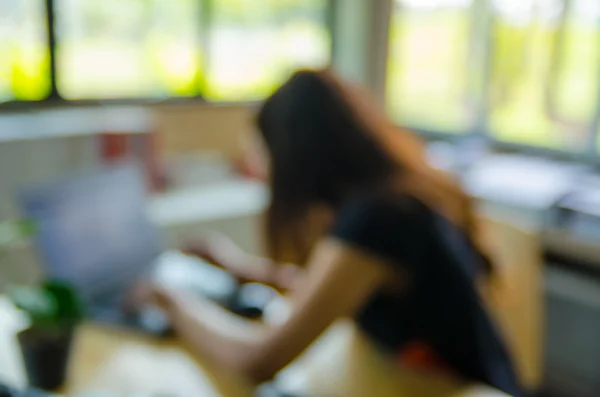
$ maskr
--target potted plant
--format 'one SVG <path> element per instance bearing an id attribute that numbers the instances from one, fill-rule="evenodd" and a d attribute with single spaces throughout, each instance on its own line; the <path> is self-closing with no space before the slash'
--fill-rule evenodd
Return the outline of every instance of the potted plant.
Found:
<path id="1" fill-rule="evenodd" d="M 55 390 L 63 384 L 66 378 L 70 350 L 75 329 L 83 317 L 82 304 L 75 290 L 68 285 L 58 281 L 49 281 L 39 286 L 25 286 L 13 287 L 9 289 L 9 296 L 17 308 L 26 313 L 30 321 L 29 326 L 17 334 L 27 374 L 31 386 L 47 390 Z"/>
<path id="2" fill-rule="evenodd" d="M 37 387 L 50 390 L 58 388 L 64 381 L 66 374 L 69 352 L 75 328 L 82 318 L 82 306 L 79 298 L 74 289 L 64 283 L 53 281 L 49 281 L 37 286 L 18 286 L 9 287 L 8 294 L 15 306 L 25 312 L 29 319 L 29 327 L 19 333 L 18 337 L 28 377 L 31 385 Z M 7 259 L 6 254 L 11 250 L 27 244 L 29 239 L 36 234 L 36 227 L 34 223 L 27 220 L 17 220 L 0 222 L 0 263 Z"/>

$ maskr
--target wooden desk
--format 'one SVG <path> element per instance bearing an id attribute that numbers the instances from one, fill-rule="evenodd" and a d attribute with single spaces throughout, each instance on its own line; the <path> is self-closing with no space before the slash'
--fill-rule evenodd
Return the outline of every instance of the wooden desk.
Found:
<path id="1" fill-rule="evenodd" d="M 252 396 L 252 389 L 245 382 L 230 375 L 217 371 L 209 365 L 191 356 L 175 342 L 158 341 L 154 339 L 124 331 L 108 329 L 88 324 L 80 329 L 73 354 L 69 381 L 65 393 L 74 394 L 84 391 L 111 392 L 122 394 L 140 394 L 190 397 L 194 396 Z M 278 377 L 283 386 L 304 396 L 333 397 L 340 396 L 421 397 L 441 396 L 464 397 L 507 397 L 503 394 L 484 387 L 458 385 L 413 374 L 403 373 L 374 350 L 372 346 L 348 323 L 341 322 L 335 325 L 300 358 Z M 7 301 L 0 298 L 0 379 L 22 386 L 25 382 L 18 349 L 14 336 L 23 325 L 23 321 Z"/>

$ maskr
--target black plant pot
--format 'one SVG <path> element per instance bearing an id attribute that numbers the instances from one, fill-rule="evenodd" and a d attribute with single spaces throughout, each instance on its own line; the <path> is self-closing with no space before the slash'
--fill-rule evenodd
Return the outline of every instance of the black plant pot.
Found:
<path id="1" fill-rule="evenodd" d="M 30 386 L 46 390 L 55 390 L 59 388 L 64 384 L 67 374 L 69 358 L 74 332 L 74 327 L 66 327 L 59 329 L 50 330 L 31 327 L 20 332 L 18 336 L 24 363 Z"/>

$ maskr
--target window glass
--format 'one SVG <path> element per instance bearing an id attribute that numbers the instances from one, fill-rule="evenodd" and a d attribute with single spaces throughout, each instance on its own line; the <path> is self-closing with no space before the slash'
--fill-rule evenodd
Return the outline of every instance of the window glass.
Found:
<path id="1" fill-rule="evenodd" d="M 552 92 L 556 110 L 566 120 L 582 124 L 588 123 L 594 115 L 598 98 L 597 95 L 600 88 L 600 30 L 597 26 L 600 22 L 600 3 L 596 0 L 577 0 L 571 2 L 570 9 L 566 10 L 562 35 L 557 42 L 557 58 L 554 75 L 555 86 Z"/>
<path id="2" fill-rule="evenodd" d="M 267 96 L 295 70 L 304 67 L 323 67 L 328 65 L 331 51 L 330 36 L 327 21 L 327 0 L 265 0 L 258 2 L 254 0 L 212 0 L 209 14 L 206 41 L 207 50 L 206 67 L 203 84 L 205 96 L 211 100 L 227 101 L 254 100 Z"/>
<path id="3" fill-rule="evenodd" d="M 472 17 L 471 7 L 473 2 L 469 0 L 395 0 L 395 7 L 391 20 L 387 86 L 387 102 L 389 111 L 398 123 L 412 127 L 446 132 L 461 133 L 467 132 L 471 126 L 473 109 L 469 92 L 469 79 L 471 23 Z"/>
<path id="4" fill-rule="evenodd" d="M 589 138 L 589 128 L 597 106 L 600 68 L 600 48 L 598 24 L 600 13 L 600 3 L 594 0 L 495 0 L 494 7 L 492 70 L 490 91 L 490 126 L 492 135 L 497 139 L 522 144 L 547 147 L 564 150 L 583 150 Z"/>
<path id="5" fill-rule="evenodd" d="M 67 99 L 94 99 L 140 97 L 181 96 L 198 94 L 200 80 L 201 48 L 199 35 L 200 7 L 201 2 L 197 0 L 56 0 L 57 64 L 57 87 L 60 94 Z"/>
<path id="6" fill-rule="evenodd" d="M 45 4 L 43 0 L 0 0 L 0 101 L 15 100 L 42 100 L 50 94 L 50 80 L 49 73 L 50 55 L 47 43 L 47 26 L 45 14 Z"/>

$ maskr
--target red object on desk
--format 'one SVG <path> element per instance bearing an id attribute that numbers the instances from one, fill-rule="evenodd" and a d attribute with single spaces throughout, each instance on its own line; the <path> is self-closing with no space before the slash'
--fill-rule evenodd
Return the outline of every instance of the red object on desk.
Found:
<path id="1" fill-rule="evenodd" d="M 149 188 L 153 191 L 159 191 L 164 189 L 165 185 L 165 179 L 161 169 L 157 153 L 157 143 L 156 145 L 157 134 L 153 133 L 138 133 L 134 134 L 122 133 L 105 133 L 99 135 L 99 148 L 101 161 L 105 164 L 109 164 L 127 160 L 133 160 L 137 161 L 142 165 L 147 178 Z"/>
<path id="2" fill-rule="evenodd" d="M 100 154 L 103 162 L 107 163 L 118 162 L 128 157 L 129 153 L 129 149 L 128 134 L 107 133 L 107 134 L 100 134 Z"/>

